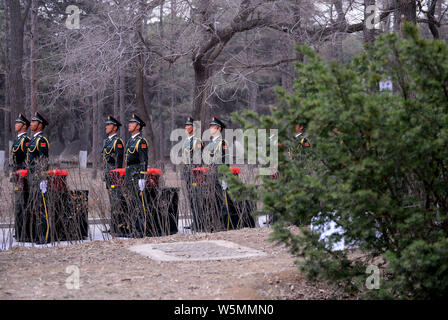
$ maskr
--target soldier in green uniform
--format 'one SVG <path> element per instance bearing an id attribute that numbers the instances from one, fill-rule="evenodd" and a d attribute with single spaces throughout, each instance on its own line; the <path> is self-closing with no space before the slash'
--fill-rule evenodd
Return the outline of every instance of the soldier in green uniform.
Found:
<path id="1" fill-rule="evenodd" d="M 30 139 L 26 133 L 27 130 L 30 125 L 30 122 L 21 112 L 15 122 L 15 129 L 17 136 L 13 143 L 11 151 L 13 166 L 13 172 L 26 168 L 26 164 L 25 164 L 27 149 L 29 145 Z"/>
<path id="2" fill-rule="evenodd" d="M 310 143 L 309 142 L 307 136 L 303 127 L 303 125 L 297 125 L 296 127 L 297 133 L 295 136 L 295 137 L 299 142 L 299 148 L 303 148 L 310 147 Z"/>
<path id="3" fill-rule="evenodd" d="M 147 221 L 144 196 L 143 192 L 146 184 L 146 176 L 148 164 L 148 143 L 141 133 L 142 128 L 145 126 L 145 122 L 137 115 L 134 113 L 129 121 L 128 129 L 132 136 L 127 142 L 125 150 L 126 180 L 126 197 L 128 208 L 129 208 L 128 213 L 132 228 L 131 235 L 137 237 L 143 237 L 146 233 Z"/>
<path id="4" fill-rule="evenodd" d="M 209 127 L 212 138 L 211 142 L 208 144 L 207 148 L 210 158 L 210 163 L 215 166 L 217 165 L 224 164 L 229 165 L 229 156 L 227 148 L 227 142 L 223 139 L 221 131 L 225 129 L 225 125 L 222 121 L 215 117 L 213 117 Z"/>
<path id="5" fill-rule="evenodd" d="M 229 224 L 230 214 L 229 210 L 231 202 L 227 194 L 227 186 L 225 181 L 222 176 L 218 172 L 218 167 L 221 165 L 229 166 L 229 158 L 228 145 L 222 136 L 222 131 L 226 127 L 224 123 L 216 117 L 213 117 L 209 125 L 211 136 L 211 140 L 207 147 L 210 165 L 210 173 L 211 177 L 214 182 L 214 188 L 213 192 L 215 196 L 215 210 L 217 214 L 221 229 L 225 230 L 229 228 Z"/>
<path id="6" fill-rule="evenodd" d="M 201 163 L 201 159 L 202 149 L 203 143 L 201 139 L 195 136 L 194 120 L 192 117 L 188 117 L 185 123 L 185 130 L 188 136 L 185 140 L 183 146 L 183 162 L 185 165 L 185 167 L 191 168 L 195 167 Z"/>
<path id="7" fill-rule="evenodd" d="M 297 134 L 296 132 L 295 138 L 297 141 L 297 145 L 293 148 L 290 150 L 289 154 L 292 159 L 297 158 L 300 154 L 301 150 L 306 150 L 311 148 L 310 143 L 303 127 L 303 125 L 297 125 L 296 128 Z"/>
<path id="8" fill-rule="evenodd" d="M 185 130 L 188 135 L 184 142 L 182 150 L 183 154 L 183 178 L 186 184 L 186 189 L 192 213 L 194 225 L 198 226 L 197 225 L 197 204 L 193 196 L 193 169 L 201 165 L 201 161 L 202 149 L 203 143 L 201 139 L 195 136 L 194 120 L 192 117 L 188 117 L 185 123 Z M 191 225 L 184 228 L 188 229 L 193 227 Z"/>
<path id="9" fill-rule="evenodd" d="M 105 123 L 105 131 L 108 136 L 104 141 L 102 153 L 104 172 L 104 179 L 109 196 L 110 201 L 111 213 L 110 233 L 114 235 L 122 235 L 124 232 L 125 221 L 124 220 L 124 212 L 126 212 L 126 205 L 122 190 L 114 184 L 110 171 L 119 168 L 123 168 L 124 154 L 124 144 L 122 139 L 118 136 L 117 132 L 122 124 L 117 119 L 110 115 L 109 115 Z"/>
<path id="10" fill-rule="evenodd" d="M 28 178 L 30 185 L 30 202 L 29 200 L 30 209 L 37 220 L 36 225 L 37 239 L 36 243 L 46 243 L 48 239 L 48 231 L 49 225 L 45 199 L 45 194 L 47 190 L 47 182 L 49 163 L 49 141 L 43 134 L 43 129 L 50 123 L 37 111 L 32 118 L 30 128 L 33 133 L 27 149 L 27 160 Z"/>
<path id="11" fill-rule="evenodd" d="M 14 194 L 15 212 L 15 237 L 17 241 L 26 241 L 30 240 L 26 236 L 26 225 L 28 220 L 25 211 L 29 195 L 28 184 L 26 177 L 19 177 L 16 175 L 11 178 L 11 182 L 15 182 Z M 17 136 L 13 143 L 11 151 L 13 170 L 13 174 L 18 170 L 26 169 L 26 154 L 30 139 L 26 133 L 27 130 L 30 125 L 30 122 L 21 112 L 15 122 L 15 131 L 17 132 Z M 18 186 L 20 178 L 22 185 Z"/>
<path id="12" fill-rule="evenodd" d="M 106 188 L 111 189 L 112 182 L 111 181 L 110 171 L 114 169 L 123 167 L 124 153 L 124 145 L 123 140 L 116 134 L 121 124 L 119 121 L 112 116 L 108 116 L 106 123 L 106 134 L 109 136 L 104 140 L 102 154 L 104 170 L 104 180 L 106 183 Z"/>
<path id="13" fill-rule="evenodd" d="M 27 150 L 27 154 L 28 174 L 29 178 L 33 177 L 46 179 L 47 173 L 43 174 L 44 171 L 48 170 L 49 164 L 48 160 L 49 154 L 49 142 L 47 138 L 43 135 L 44 128 L 48 125 L 48 121 L 37 111 L 32 118 L 30 128 L 33 133 Z M 43 182 L 43 179 L 39 180 Z"/>

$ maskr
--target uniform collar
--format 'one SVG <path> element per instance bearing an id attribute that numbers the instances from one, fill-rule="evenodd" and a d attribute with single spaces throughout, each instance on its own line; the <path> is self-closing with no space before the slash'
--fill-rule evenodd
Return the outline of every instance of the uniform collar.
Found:
<path id="1" fill-rule="evenodd" d="M 195 136 L 193 135 L 192 135 L 187 138 L 190 140 Z"/>
<path id="2" fill-rule="evenodd" d="M 32 136 L 35 137 L 43 132 L 41 131 L 40 131 L 36 133 Z"/>
<path id="3" fill-rule="evenodd" d="M 17 138 L 19 138 L 27 133 L 25 132 L 23 132 L 19 134 L 18 133 Z"/>
<path id="4" fill-rule="evenodd" d="M 140 132 L 136 134 L 131 137 L 133 139 L 140 134 L 142 133 Z"/>
<path id="5" fill-rule="evenodd" d="M 217 139 L 221 137 L 221 134 L 216 137 L 212 139 L 212 142 L 216 141 Z"/>
<path id="6" fill-rule="evenodd" d="M 108 136 L 108 139 L 111 139 L 116 135 L 118 134 L 116 133 L 110 136 Z"/>

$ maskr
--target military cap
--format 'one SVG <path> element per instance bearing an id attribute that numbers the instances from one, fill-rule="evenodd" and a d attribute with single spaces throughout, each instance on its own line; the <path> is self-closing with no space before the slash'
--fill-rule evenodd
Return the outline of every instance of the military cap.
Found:
<path id="1" fill-rule="evenodd" d="M 29 127 L 30 123 L 30 122 L 21 112 L 18 116 L 18 118 L 14 121 L 16 122 L 20 122 L 24 124 L 28 127 Z"/>
<path id="2" fill-rule="evenodd" d="M 185 123 L 185 125 L 193 125 L 194 123 L 194 119 L 192 117 L 188 117 Z"/>
<path id="3" fill-rule="evenodd" d="M 220 126 L 223 130 L 226 127 L 224 123 L 216 117 L 212 117 L 212 120 L 209 125 L 215 125 Z"/>
<path id="4" fill-rule="evenodd" d="M 108 124 L 112 124 L 118 127 L 120 127 L 122 125 L 117 119 L 110 115 L 107 118 L 106 122 L 104 123 Z"/>
<path id="5" fill-rule="evenodd" d="M 142 128 L 143 127 L 146 125 L 144 121 L 137 115 L 134 113 L 133 112 L 131 119 L 130 118 L 129 122 L 136 122 L 140 124 Z"/>
<path id="6" fill-rule="evenodd" d="M 32 117 L 31 121 L 37 121 L 41 122 L 44 126 L 47 126 L 49 124 L 47 120 L 38 112 L 35 112 L 33 117 Z"/>

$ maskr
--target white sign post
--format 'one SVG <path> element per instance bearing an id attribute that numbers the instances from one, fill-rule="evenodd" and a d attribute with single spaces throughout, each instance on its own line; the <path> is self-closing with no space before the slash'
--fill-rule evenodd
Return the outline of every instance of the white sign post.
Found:
<path id="1" fill-rule="evenodd" d="M 4 171 L 5 161 L 5 152 L 4 150 L 0 150 L 0 171 L 4 172 L 2 171 Z"/>
<path id="2" fill-rule="evenodd" d="M 12 161 L 12 159 L 11 152 L 8 152 L 8 160 L 7 164 L 9 165 L 12 164 L 13 159 Z M 7 150 L 11 150 L 12 149 L 13 141 L 10 140 L 9 143 L 9 149 Z M 6 159 L 5 160 L 6 162 Z"/>
<path id="3" fill-rule="evenodd" d="M 85 169 L 87 168 L 87 151 L 80 151 L 79 154 L 79 158 L 80 168 Z"/>
<path id="4" fill-rule="evenodd" d="M 390 79 L 388 80 L 379 82 L 379 86 L 380 92 L 387 90 L 389 90 L 392 94 L 393 88 L 393 84 L 391 80 Z"/>

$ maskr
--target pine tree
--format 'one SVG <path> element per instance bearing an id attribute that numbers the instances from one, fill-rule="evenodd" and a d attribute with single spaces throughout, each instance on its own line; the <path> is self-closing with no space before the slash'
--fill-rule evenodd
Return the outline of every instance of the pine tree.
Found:
<path id="1" fill-rule="evenodd" d="M 329 281 L 352 293 L 378 298 L 423 299 L 447 297 L 448 291 L 448 54 L 445 42 L 420 38 L 416 26 L 404 25 L 404 38 L 394 34 L 383 34 L 362 54 L 346 65 L 324 61 L 305 45 L 297 48 L 305 57 L 305 63 L 297 63 L 297 76 L 294 93 L 290 95 L 280 88 L 281 103 L 274 108 L 271 116 L 259 116 L 250 111 L 233 117 L 247 128 L 279 128 L 279 178 L 263 177 L 263 185 L 244 186 L 232 180 L 232 192 L 258 198 L 264 202 L 264 214 L 276 215 L 277 221 L 274 225 L 273 240 L 287 245 L 292 253 L 298 256 L 300 268 L 312 280 Z M 301 149 L 301 157 L 291 157 L 286 150 L 296 145 L 294 128 L 298 123 L 305 126 L 311 145 L 310 150 Z M 309 226 L 321 227 L 331 220 L 344 230 L 344 234 L 333 234 L 324 241 Z M 368 290 L 366 286 L 366 268 L 372 264 L 380 268 L 380 289 Z M 394 85 L 394 92 L 379 91 L 379 82 L 389 78 Z M 343 239 L 350 250 L 331 250 L 333 244 Z M 291 225 L 300 227 L 299 233 L 293 231 Z"/>

